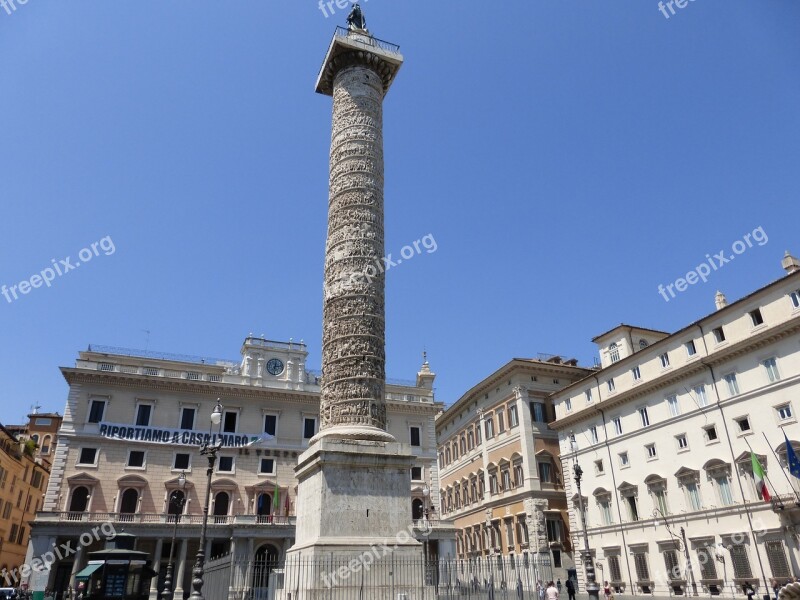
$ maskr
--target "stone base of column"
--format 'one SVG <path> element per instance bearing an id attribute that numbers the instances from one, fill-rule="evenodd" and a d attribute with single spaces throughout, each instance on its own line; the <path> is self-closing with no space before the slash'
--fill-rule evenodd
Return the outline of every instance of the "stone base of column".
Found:
<path id="1" fill-rule="evenodd" d="M 423 545 L 414 539 L 410 503 L 410 474 L 413 458 L 408 445 L 377 441 L 340 439 L 324 436 L 300 456 L 296 470 L 298 480 L 297 525 L 295 545 L 287 552 L 284 590 L 294 592 L 299 590 L 302 598 L 328 598 L 331 589 L 364 588 L 369 599 L 396 598 L 391 592 L 419 583 L 423 565 Z"/>

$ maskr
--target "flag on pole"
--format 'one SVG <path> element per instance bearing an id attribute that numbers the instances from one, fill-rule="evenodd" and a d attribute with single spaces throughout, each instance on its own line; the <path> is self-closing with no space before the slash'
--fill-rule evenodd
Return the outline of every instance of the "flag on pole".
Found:
<path id="1" fill-rule="evenodd" d="M 287 493 L 285 497 L 284 514 L 284 516 L 289 516 L 290 506 L 290 500 L 288 491 L 287 489 Z"/>
<path id="2" fill-rule="evenodd" d="M 800 478 L 800 461 L 788 438 L 784 432 L 787 461 L 790 474 L 797 478 Z"/>
<path id="3" fill-rule="evenodd" d="M 274 495 L 273 496 L 273 515 L 277 514 L 280 506 L 280 491 L 276 480 Z"/>
<path id="4" fill-rule="evenodd" d="M 755 453 L 751 451 L 751 459 L 756 488 L 762 498 L 765 502 L 769 502 L 771 498 L 766 485 L 765 476 L 763 469 Z"/>

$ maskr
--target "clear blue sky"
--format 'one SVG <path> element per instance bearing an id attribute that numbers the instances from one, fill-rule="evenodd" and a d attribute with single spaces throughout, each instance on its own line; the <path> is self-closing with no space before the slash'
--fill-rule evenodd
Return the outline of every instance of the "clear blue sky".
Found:
<path id="1" fill-rule="evenodd" d="M 711 311 L 717 287 L 733 300 L 781 276 L 780 259 L 786 248 L 800 254 L 797 213 L 800 184 L 800 4 L 795 0 L 695 0 L 666 20 L 653 0 L 549 0 L 490 2 L 370 0 L 363 5 L 373 35 L 400 44 L 407 60 L 385 104 L 387 251 L 397 254 L 403 246 L 431 232 L 439 249 L 405 262 L 388 273 L 388 371 L 391 377 L 413 378 L 427 347 L 440 399 L 450 403 L 508 359 L 543 352 L 571 355 L 590 365 L 596 352 L 589 338 L 622 321 L 671 331 Z M 150 329 L 149 349 L 235 358 L 249 331 L 274 339 L 303 338 L 310 344 L 309 366 L 318 369 L 331 100 L 313 92 L 313 84 L 335 26 L 344 23 L 346 10 L 326 19 L 312 0 L 29 1 L 10 15 L 0 8 L 0 88 L 4 96 L 0 130 L 0 284 L 13 285 L 108 235 L 117 248 L 10 303 L 0 296 L 1 422 L 19 421 L 31 403 L 62 411 L 68 390 L 58 370 L 91 343 L 143 348 Z M 656 291 L 665 285 L 759 226 L 770 238 L 668 303 Z"/>

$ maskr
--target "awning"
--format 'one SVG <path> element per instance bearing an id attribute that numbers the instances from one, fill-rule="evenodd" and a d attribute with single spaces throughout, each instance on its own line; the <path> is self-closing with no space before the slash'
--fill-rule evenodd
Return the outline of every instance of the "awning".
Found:
<path id="1" fill-rule="evenodd" d="M 87 579 L 97 570 L 104 566 L 101 562 L 100 564 L 90 564 L 83 569 L 75 575 L 75 579 Z"/>

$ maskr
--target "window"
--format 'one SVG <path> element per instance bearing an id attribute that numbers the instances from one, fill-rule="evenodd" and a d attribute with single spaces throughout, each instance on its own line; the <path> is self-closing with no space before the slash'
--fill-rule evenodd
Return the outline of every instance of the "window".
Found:
<path id="1" fill-rule="evenodd" d="M 190 430 L 194 429 L 196 410 L 196 408 L 182 407 L 181 411 L 180 428 L 184 430 Z"/>
<path id="2" fill-rule="evenodd" d="M 3 519 L 7 520 L 10 519 L 11 513 L 13 509 L 13 506 L 11 502 L 7 501 L 6 502 L 3 511 Z"/>
<path id="3" fill-rule="evenodd" d="M 148 404 L 138 404 L 136 412 L 136 426 L 143 427 L 149 427 L 151 418 L 152 410 L 152 405 Z"/>
<path id="4" fill-rule="evenodd" d="M 305 417 L 304 420 L 303 431 L 303 435 L 304 439 L 309 439 L 313 437 L 316 433 L 316 418 L 312 417 Z"/>
<path id="5" fill-rule="evenodd" d="M 634 381 L 639 381 L 641 378 L 640 368 L 639 366 L 635 366 L 632 370 L 632 374 Z"/>
<path id="6" fill-rule="evenodd" d="M 661 354 L 659 358 L 661 363 L 662 368 L 666 368 L 669 367 L 670 363 L 668 353 L 664 352 L 666 353 Z"/>
<path id="7" fill-rule="evenodd" d="M 230 410 L 225 410 L 223 416 L 223 426 L 222 431 L 226 433 L 237 433 L 238 415 L 238 411 Z"/>
<path id="8" fill-rule="evenodd" d="M 615 383 L 613 378 L 609 378 L 607 382 L 607 386 L 608 390 L 610 393 L 615 391 Z"/>
<path id="9" fill-rule="evenodd" d="M 752 323 L 753 327 L 756 327 L 764 323 L 763 317 L 761 313 L 760 309 L 757 308 L 749 313 Z"/>
<path id="10" fill-rule="evenodd" d="M 276 436 L 277 430 L 277 424 L 278 416 L 274 414 L 264 414 L 264 432 L 272 436 Z"/>
<path id="11" fill-rule="evenodd" d="M 174 457 L 173 464 L 173 470 L 182 470 L 186 471 L 190 470 L 191 464 L 191 454 L 187 453 L 176 453 Z"/>
<path id="12" fill-rule="evenodd" d="M 687 438 L 685 434 L 681 434 L 676 436 L 676 440 L 678 448 L 678 451 L 684 450 L 688 450 L 688 442 Z"/>
<path id="13" fill-rule="evenodd" d="M 713 442 L 718 440 L 718 438 L 715 426 L 712 425 L 704 428 L 705 437 L 707 442 Z"/>
<path id="14" fill-rule="evenodd" d="M 498 487 L 497 476 L 496 472 L 491 472 L 489 478 L 489 483 L 490 493 L 495 495 L 498 491 Z"/>
<path id="15" fill-rule="evenodd" d="M 718 579 L 716 567 L 716 554 L 713 547 L 705 547 L 697 549 L 698 560 L 700 565 L 701 579 L 709 579 L 713 580 Z"/>
<path id="16" fill-rule="evenodd" d="M 585 392 L 585 396 L 587 404 L 592 402 L 592 391 L 591 389 L 587 389 Z"/>
<path id="17" fill-rule="evenodd" d="M 663 552 L 663 556 L 668 580 L 680 580 L 681 578 L 680 564 L 676 550 L 670 549 Z"/>
<path id="18" fill-rule="evenodd" d="M 735 421 L 739 429 L 739 433 L 743 433 L 750 432 L 751 428 L 748 417 L 742 417 L 735 419 Z"/>
<path id="19" fill-rule="evenodd" d="M 422 467 L 420 466 L 413 466 L 411 469 L 411 477 L 412 481 L 422 481 L 423 479 L 422 471 Z"/>
<path id="20" fill-rule="evenodd" d="M 485 436 L 487 440 L 494 438 L 494 424 L 493 419 L 490 417 L 485 420 Z"/>
<path id="21" fill-rule="evenodd" d="M 663 487 L 662 488 L 654 489 L 652 493 L 655 507 L 660 511 L 662 515 L 668 515 L 669 513 L 666 498 L 666 493 Z"/>
<path id="22" fill-rule="evenodd" d="M 568 412 L 572 410 L 572 405 L 571 400 L 570 398 L 566 398 L 565 401 L 565 408 Z"/>
<path id="23" fill-rule="evenodd" d="M 735 373 L 731 373 L 724 376 L 724 379 L 727 385 L 729 394 L 730 396 L 734 396 L 739 394 L 739 388 L 737 379 Z"/>
<path id="24" fill-rule="evenodd" d="M 520 487 L 524 485 L 524 473 L 523 468 L 521 463 L 519 463 L 514 465 L 514 471 L 515 487 Z"/>
<path id="25" fill-rule="evenodd" d="M 687 353 L 688 356 L 693 356 L 697 353 L 696 346 L 694 340 L 689 340 L 691 341 L 686 342 L 685 346 Z"/>
<path id="26" fill-rule="evenodd" d="M 140 450 L 130 450 L 128 456 L 127 467 L 132 468 L 143 468 L 145 465 L 145 452 Z"/>
<path id="27" fill-rule="evenodd" d="M 687 502 L 691 510 L 698 511 L 702 508 L 698 486 L 695 481 L 688 481 L 683 484 L 686 494 Z"/>
<path id="28" fill-rule="evenodd" d="M 218 461 L 217 472 L 220 473 L 234 473 L 234 457 L 230 456 L 221 456 Z"/>
<path id="29" fill-rule="evenodd" d="M 734 578 L 739 579 L 752 579 L 752 573 L 746 546 L 742 544 L 734 544 L 728 547 L 730 553 L 734 574 Z"/>
<path id="30" fill-rule="evenodd" d="M 777 367 L 776 359 L 774 357 L 763 361 L 762 363 L 767 373 L 768 378 L 770 383 L 773 383 L 779 380 L 780 378 Z"/>
<path id="31" fill-rule="evenodd" d="M 787 420 L 792 418 L 792 410 L 790 404 L 787 404 L 776 407 L 777 412 L 779 420 Z"/>
<path id="32" fill-rule="evenodd" d="M 506 537 L 507 545 L 509 549 L 513 548 L 514 544 L 514 525 L 512 519 L 506 519 L 505 521 Z"/>
<path id="33" fill-rule="evenodd" d="M 275 460 L 271 458 L 261 458 L 260 463 L 259 473 L 264 474 L 271 475 L 275 473 Z"/>
<path id="34" fill-rule="evenodd" d="M 97 462 L 98 449 L 94 448 L 81 448 L 78 461 L 77 465 L 95 466 Z"/>
<path id="35" fill-rule="evenodd" d="M 546 415 L 545 404 L 540 402 L 531 402 L 531 409 L 532 415 L 534 422 L 542 423 L 546 422 Z"/>
<path id="36" fill-rule="evenodd" d="M 559 550 L 554 549 L 552 550 L 553 562 L 553 567 L 556 568 L 562 568 L 562 564 L 561 551 Z"/>
<path id="37" fill-rule="evenodd" d="M 99 423 L 103 420 L 106 404 L 106 400 L 99 400 L 95 399 L 91 401 L 88 420 L 89 423 Z"/>
<path id="38" fill-rule="evenodd" d="M 601 459 L 594 461 L 595 469 L 596 474 L 599 475 L 604 474 L 604 466 L 603 461 L 604 460 Z"/>
<path id="39" fill-rule="evenodd" d="M 646 427 L 650 425 L 649 417 L 647 407 L 640 407 L 638 410 L 641 419 L 642 427 Z"/>
<path id="40" fill-rule="evenodd" d="M 418 447 L 421 445 L 421 428 L 418 426 L 412 426 L 409 428 L 410 436 L 410 445 Z"/>
<path id="41" fill-rule="evenodd" d="M 793 308 L 800 308 L 800 290 L 797 290 L 790 293 L 790 297 L 792 304 Z"/>
<path id="42" fill-rule="evenodd" d="M 99 370 L 102 371 L 114 371 L 114 365 L 110 363 L 99 363 Z"/>
<path id="43" fill-rule="evenodd" d="M 639 520 L 637 499 L 634 495 L 630 495 L 625 497 L 625 503 L 626 503 L 630 520 L 634 522 Z"/>
<path id="44" fill-rule="evenodd" d="M 509 407 L 508 412 L 509 427 L 516 427 L 518 424 L 518 413 L 516 404 Z M 567 399 L 568 404 L 570 399 Z"/>
<path id="45" fill-rule="evenodd" d="M 614 363 L 620 360 L 620 354 L 618 345 L 613 341 L 609 347 L 609 354 L 611 362 Z"/>
<path id="46" fill-rule="evenodd" d="M 680 409 L 678 401 L 677 395 L 671 395 L 666 398 L 669 411 L 671 416 L 676 416 L 680 415 Z"/>
<path id="47" fill-rule="evenodd" d="M 512 489 L 510 473 L 509 469 L 503 469 L 501 474 L 503 487 L 504 490 L 508 490 Z"/>
<path id="48" fill-rule="evenodd" d="M 9 536 L 8 541 L 11 543 L 16 543 L 16 540 L 19 526 L 17 524 L 13 524 L 11 527 Z"/>
<path id="49" fill-rule="evenodd" d="M 722 327 L 717 327 L 712 330 L 716 344 L 723 343 L 726 339 L 724 331 Z"/>
<path id="50" fill-rule="evenodd" d="M 43 437 L 43 439 L 41 447 L 41 454 L 46 455 L 50 453 L 51 436 L 47 435 Z"/>
<path id="51" fill-rule="evenodd" d="M 693 389 L 695 395 L 695 399 L 699 407 L 704 407 L 708 405 L 707 397 L 705 385 L 701 385 L 695 386 Z"/>
<path id="52" fill-rule="evenodd" d="M 598 501 L 600 509 L 602 520 L 604 525 L 609 525 L 613 524 L 613 516 L 611 510 L 610 503 L 610 499 L 604 497 Z"/>
<path id="53" fill-rule="evenodd" d="M 612 419 L 613 424 L 614 426 L 615 434 L 619 436 L 623 434 L 623 430 L 621 422 L 621 418 L 618 416 Z"/>
<path id="54" fill-rule="evenodd" d="M 634 555 L 634 563 L 636 572 L 637 580 L 641 582 L 649 582 L 650 579 L 647 558 L 647 554 L 643 552 L 636 552 Z"/>
<path id="55" fill-rule="evenodd" d="M 790 571 L 785 552 L 783 541 L 767 541 L 765 544 L 766 552 L 771 571 L 774 577 L 781 579 L 790 577 Z"/>
<path id="56" fill-rule="evenodd" d="M 35 470 L 32 474 L 31 481 L 31 486 L 35 488 L 40 489 L 43 481 L 43 474 L 39 471 Z"/>
<path id="57" fill-rule="evenodd" d="M 619 462 L 621 467 L 625 467 L 629 466 L 629 459 L 628 454 L 627 452 L 623 452 L 618 455 L 619 457 Z"/>
<path id="58" fill-rule="evenodd" d="M 505 422 L 504 415 L 502 410 L 498 410 L 497 412 L 497 416 L 498 428 L 499 433 L 503 433 L 505 430 Z"/>
<path id="59" fill-rule="evenodd" d="M 646 446 L 645 444 L 646 455 L 648 459 L 653 459 L 657 458 L 657 453 L 655 444 L 647 444 Z"/>
<path id="60" fill-rule="evenodd" d="M 598 443 L 599 440 L 597 427 L 593 425 L 594 426 L 590 426 L 589 430 L 591 442 L 594 444 Z"/>
<path id="61" fill-rule="evenodd" d="M 611 580 L 613 582 L 617 582 L 621 581 L 621 572 L 620 567 L 619 556 L 615 555 L 610 555 L 612 556 L 608 556 L 608 563 Z"/>
<path id="62" fill-rule="evenodd" d="M 558 542 L 562 541 L 562 524 L 560 519 L 551 519 L 547 518 L 546 521 L 546 529 L 548 542 Z"/>
<path id="63" fill-rule="evenodd" d="M 730 485 L 730 481 L 727 475 L 721 475 L 714 478 L 718 489 L 719 499 L 722 505 L 726 506 L 731 505 L 734 503 Z"/>
<path id="64" fill-rule="evenodd" d="M 550 462 L 538 462 L 538 470 L 539 476 L 541 483 L 552 483 L 552 470 Z"/>

